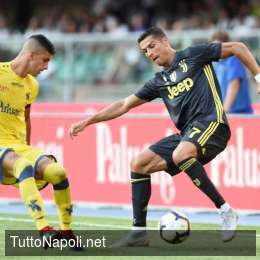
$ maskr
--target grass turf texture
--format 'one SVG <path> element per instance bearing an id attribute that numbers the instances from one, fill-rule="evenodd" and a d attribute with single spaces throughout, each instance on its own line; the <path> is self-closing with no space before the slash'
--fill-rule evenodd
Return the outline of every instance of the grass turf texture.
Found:
<path id="1" fill-rule="evenodd" d="M 35 230 L 34 224 L 27 215 L 13 214 L 0 214 L 0 259 L 28 259 L 28 256 L 15 256 L 5 257 L 5 230 Z M 74 221 L 73 228 L 76 230 L 113 230 L 117 229 L 126 230 L 131 228 L 131 220 L 112 218 L 104 218 L 82 217 L 74 217 Z M 256 242 L 256 256 L 251 257 L 241 256 L 167 256 L 138 256 L 137 259 L 144 260 L 152 258 L 157 260 L 168 259 L 182 260 L 191 259 L 198 259 L 235 260 L 245 260 L 258 259 L 260 255 L 260 227 L 244 226 L 239 226 L 239 230 L 256 230 L 257 235 Z M 192 230 L 217 230 L 221 228 L 218 225 L 202 224 L 192 224 Z M 87 256 L 83 254 L 82 256 L 67 256 L 68 259 L 104 259 L 104 256 Z M 170 253 L 174 250 L 178 249 L 175 245 L 171 245 L 161 241 L 164 251 Z M 111 260 L 120 260 L 122 259 L 127 260 L 133 259 L 134 256 L 106 256 L 106 259 Z M 54 227 L 58 228 L 58 222 L 56 216 L 51 216 L 47 218 Z M 47 257 L 48 260 L 61 258 L 57 256 L 33 256 L 33 259 L 43 259 Z M 157 224 L 157 221 L 149 221 L 149 227 L 156 228 Z M 151 245 L 148 250 L 156 250 L 156 246 L 151 240 Z M 181 245 L 184 245 L 189 242 L 185 242 Z M 143 254 L 141 250 L 139 254 Z"/>

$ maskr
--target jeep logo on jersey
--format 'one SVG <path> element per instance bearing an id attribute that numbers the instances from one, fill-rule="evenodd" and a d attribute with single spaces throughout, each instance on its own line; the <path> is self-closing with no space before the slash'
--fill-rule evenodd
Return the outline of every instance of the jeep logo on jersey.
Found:
<path id="1" fill-rule="evenodd" d="M 167 87 L 167 89 L 169 93 L 168 98 L 172 100 L 173 99 L 179 95 L 181 93 L 185 91 L 190 91 L 194 84 L 192 79 L 191 78 L 187 78 L 183 80 L 176 85 Z"/>
<path id="2" fill-rule="evenodd" d="M 182 60 L 177 64 L 181 67 L 182 71 L 183 72 L 187 72 L 188 71 L 188 67 L 186 63 L 185 59 Z"/>

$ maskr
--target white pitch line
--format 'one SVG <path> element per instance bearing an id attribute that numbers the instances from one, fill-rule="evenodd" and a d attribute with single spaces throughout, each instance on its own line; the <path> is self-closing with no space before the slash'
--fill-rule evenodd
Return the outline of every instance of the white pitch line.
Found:
<path id="1" fill-rule="evenodd" d="M 80 225 L 92 227 L 102 227 L 106 228 L 123 229 L 131 229 L 131 226 L 113 225 L 101 224 L 85 223 L 73 221 L 73 225 Z M 1 220 L 5 221 L 18 222 L 24 222 L 30 223 L 34 222 L 30 219 L 19 218 L 5 217 L 0 217 L 0 222 Z M 54 224 L 59 224 L 59 222 L 57 221 L 47 221 Z"/>
<path id="2" fill-rule="evenodd" d="M 73 222 L 73 225 L 77 225 L 93 227 L 101 227 L 105 228 L 120 229 L 126 229 L 130 230 L 132 228 L 128 226 L 116 225 L 98 224 L 91 223 L 87 224 L 89 223 L 75 222 L 77 221 Z M 1 220 L 15 222 L 20 222 L 33 223 L 33 221 L 31 219 L 17 218 L 4 217 L 0 217 L 0 222 Z M 57 221 L 48 221 L 51 223 L 55 224 L 59 224 L 59 222 Z M 148 230 L 157 230 L 157 228 L 149 227 L 148 226 Z M 256 237 L 260 237 L 260 234 L 256 234 Z"/>

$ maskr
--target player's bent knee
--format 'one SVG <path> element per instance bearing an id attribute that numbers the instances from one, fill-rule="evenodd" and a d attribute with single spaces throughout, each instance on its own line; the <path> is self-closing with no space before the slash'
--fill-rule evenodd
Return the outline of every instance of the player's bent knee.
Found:
<path id="1" fill-rule="evenodd" d="M 177 165 L 181 162 L 189 158 L 196 158 L 196 154 L 192 152 L 176 152 L 174 151 L 172 156 L 173 160 L 173 162 Z"/>
<path id="2" fill-rule="evenodd" d="M 138 158 L 134 158 L 134 160 L 133 158 L 130 164 L 131 172 L 135 172 L 141 174 L 145 174 L 147 173 L 145 169 L 144 165 Z"/>
<path id="3" fill-rule="evenodd" d="M 174 161 L 175 165 L 177 165 L 181 162 L 191 157 L 191 156 L 184 154 L 174 154 L 174 152 L 172 157 L 173 159 L 173 163 Z"/>
<path id="4" fill-rule="evenodd" d="M 34 177 L 34 170 L 29 160 L 23 157 L 18 157 L 15 162 L 14 165 L 14 176 L 21 182 L 28 178 Z"/>
<path id="5" fill-rule="evenodd" d="M 69 186 L 69 182 L 67 178 L 62 181 L 54 185 L 53 186 L 54 190 L 63 190 L 68 188 Z"/>
<path id="6" fill-rule="evenodd" d="M 49 182 L 55 186 L 61 184 L 61 185 L 61 187 L 66 186 L 68 187 L 68 183 L 65 170 L 62 166 L 57 163 L 50 163 L 45 169 L 43 173 L 43 179 Z M 60 183 L 64 183 L 62 184 Z"/>
<path id="7" fill-rule="evenodd" d="M 181 142 L 174 151 L 172 155 L 173 162 L 177 165 L 181 162 L 189 158 L 197 158 L 198 154 L 196 146 L 192 143 L 188 142 Z"/>

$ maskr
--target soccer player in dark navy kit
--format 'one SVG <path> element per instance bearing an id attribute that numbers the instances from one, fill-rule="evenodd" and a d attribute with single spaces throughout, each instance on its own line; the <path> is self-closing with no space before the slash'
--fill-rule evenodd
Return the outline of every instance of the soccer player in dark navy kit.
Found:
<path id="1" fill-rule="evenodd" d="M 139 47 L 149 59 L 158 65 L 164 67 L 163 71 L 159 72 L 138 91 L 123 100 L 116 101 L 96 114 L 82 121 L 72 124 L 69 131 L 72 138 L 91 124 L 116 118 L 126 113 L 131 109 L 157 98 L 161 98 L 167 108 L 171 118 L 181 133 L 170 136 L 162 139 L 145 150 L 132 160 L 131 165 L 132 198 L 133 210 L 133 230 L 124 238 L 118 242 L 117 246 L 147 246 L 149 242 L 145 229 L 146 223 L 147 208 L 151 193 L 151 183 L 150 174 L 155 172 L 164 170 L 173 175 L 184 171 L 193 182 L 215 205 L 219 209 L 222 219 L 222 239 L 225 243 L 234 237 L 238 219 L 238 215 L 223 198 L 205 172 L 203 165 L 210 161 L 225 148 L 230 137 L 230 131 L 226 116 L 223 109 L 219 87 L 211 62 L 234 55 L 238 57 L 247 67 L 255 77 L 259 88 L 260 80 L 260 69 L 254 57 L 245 45 L 239 42 L 212 43 L 193 46 L 178 52 L 170 46 L 168 38 L 160 28 L 152 27 L 145 31 L 138 39 Z"/>

